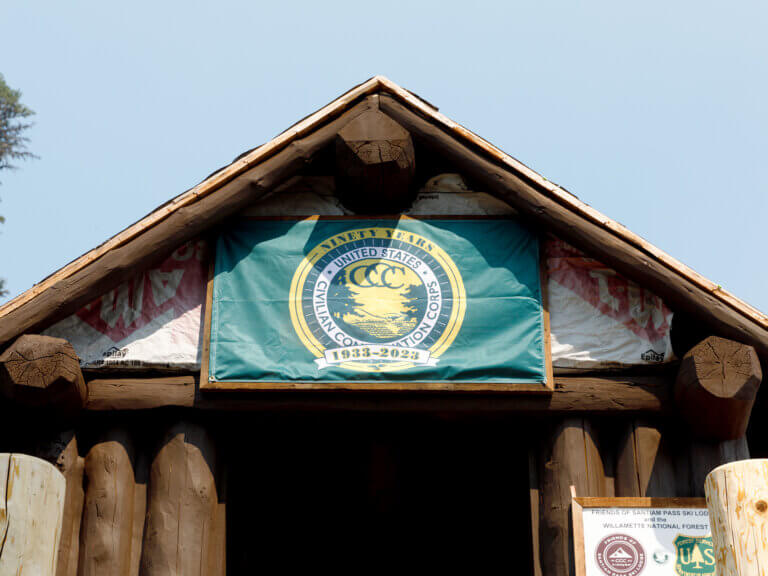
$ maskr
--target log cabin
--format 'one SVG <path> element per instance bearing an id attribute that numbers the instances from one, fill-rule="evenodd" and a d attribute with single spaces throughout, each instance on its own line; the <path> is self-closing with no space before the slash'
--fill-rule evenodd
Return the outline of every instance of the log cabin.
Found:
<path id="1" fill-rule="evenodd" d="M 577 496 L 702 496 L 706 473 L 723 463 L 768 454 L 765 425 L 768 399 L 758 391 L 768 354 L 768 317 L 439 112 L 432 104 L 379 75 L 354 88 L 273 139 L 238 158 L 0 308 L 0 452 L 35 454 L 55 464 L 68 480 L 56 573 L 61 576 L 291 574 L 313 568 L 341 573 L 468 569 L 475 574 L 510 572 L 543 576 L 574 574 L 570 500 Z"/>

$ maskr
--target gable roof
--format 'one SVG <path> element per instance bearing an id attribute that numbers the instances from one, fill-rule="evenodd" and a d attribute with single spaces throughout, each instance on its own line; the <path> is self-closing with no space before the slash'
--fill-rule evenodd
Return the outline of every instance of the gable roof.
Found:
<path id="1" fill-rule="evenodd" d="M 382 76 L 376 76 L 355 87 L 263 145 L 248 152 L 97 247 L 73 261 L 0 307 L 0 346 L 8 343 L 20 334 L 36 330 L 71 313 L 129 277 L 135 270 L 159 260 L 180 244 L 204 232 L 249 203 L 258 199 L 305 164 L 317 150 L 330 143 L 340 127 L 363 111 L 377 107 L 408 129 L 416 139 L 444 154 L 459 167 L 526 216 L 662 296 L 673 309 L 689 313 L 709 324 L 716 333 L 754 345 L 760 353 L 768 356 L 768 317 L 585 203 L 441 113 L 434 106 Z"/>

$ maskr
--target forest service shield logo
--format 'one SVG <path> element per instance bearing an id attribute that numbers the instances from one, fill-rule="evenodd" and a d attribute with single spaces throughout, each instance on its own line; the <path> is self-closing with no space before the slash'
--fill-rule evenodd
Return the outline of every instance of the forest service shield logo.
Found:
<path id="1" fill-rule="evenodd" d="M 690 536 L 679 534 L 674 541 L 676 552 L 675 572 L 680 576 L 699 576 L 713 574 L 715 573 L 715 560 L 712 540 L 711 536 Z"/>
<path id="2" fill-rule="evenodd" d="M 295 271 L 290 288 L 290 314 L 293 326 L 301 342 L 316 358 L 319 371 L 332 366 L 360 372 L 388 372 L 419 366 L 436 366 L 440 356 L 452 344 L 462 325 L 466 308 L 466 294 L 459 270 L 447 253 L 431 240 L 409 231 L 388 227 L 372 226 L 339 233 L 321 242 L 308 253 Z"/>

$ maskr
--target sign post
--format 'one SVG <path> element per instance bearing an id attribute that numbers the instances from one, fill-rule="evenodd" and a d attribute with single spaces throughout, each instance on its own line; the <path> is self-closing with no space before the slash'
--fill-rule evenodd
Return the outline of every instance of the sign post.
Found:
<path id="1" fill-rule="evenodd" d="M 717 467 L 705 479 L 705 489 L 709 511 L 712 519 L 712 532 L 715 556 L 718 560 L 718 575 L 723 576 L 747 576 L 765 574 L 768 569 L 768 541 L 765 536 L 768 525 L 768 459 L 755 459 L 733 462 Z"/>

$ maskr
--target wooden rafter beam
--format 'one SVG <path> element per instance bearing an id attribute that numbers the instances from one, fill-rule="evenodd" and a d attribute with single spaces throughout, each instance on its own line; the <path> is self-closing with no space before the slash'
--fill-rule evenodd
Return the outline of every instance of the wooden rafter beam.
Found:
<path id="1" fill-rule="evenodd" d="M 424 392 L 404 391 L 392 392 L 291 390 L 277 392 L 195 391 L 191 376 L 167 378 L 150 378 L 96 379 L 89 381 L 86 410 L 130 410 L 176 406 L 204 410 L 270 411 L 291 410 L 324 411 L 483 412 L 590 413 L 633 412 L 640 413 L 664 412 L 672 409 L 671 390 L 672 378 L 665 375 L 635 376 L 555 376 L 555 391 L 551 394 L 518 394 L 506 392 L 485 393 L 473 392 Z"/>
<path id="2" fill-rule="evenodd" d="M 647 278 L 658 294 L 679 311 L 701 316 L 721 335 L 753 345 L 764 359 L 768 356 L 768 317 L 725 291 L 718 286 L 594 209 L 473 133 L 439 113 L 436 108 L 384 77 L 377 76 L 354 88 L 317 112 L 302 120 L 268 143 L 245 154 L 192 189 L 180 195 L 95 249 L 77 259 L 29 290 L 0 307 L 0 347 L 23 333 L 32 331 L 69 314 L 130 276 L 137 267 L 149 266 L 178 245 L 208 227 L 212 227 L 246 204 L 259 198 L 280 179 L 292 175 L 311 155 L 317 133 L 332 125 L 340 129 L 363 98 L 382 99 L 383 111 L 413 133 L 421 126 L 425 128 L 422 140 L 432 142 L 458 164 L 457 155 L 465 160 L 480 160 L 464 171 L 489 187 L 510 204 L 579 247 L 591 252 L 624 274 L 643 283 Z M 401 117 L 418 119 L 409 126 L 398 119 L 398 108 L 406 113 Z M 241 194 L 232 194 L 239 184 L 245 184 Z M 159 242 L 156 250 L 147 250 L 147 244 Z M 165 243 L 162 236 L 169 230 L 174 231 Z M 198 222 L 191 220 L 191 216 L 201 216 Z"/>
<path id="3" fill-rule="evenodd" d="M 180 245 L 199 236 L 268 193 L 278 184 L 299 173 L 316 152 L 332 143 L 339 129 L 358 115 L 376 106 L 369 98 L 364 98 L 343 113 L 321 126 L 314 126 L 313 131 L 295 140 L 268 158 L 257 163 L 238 177 L 223 184 L 216 183 L 216 195 L 200 191 L 194 202 L 190 201 L 170 212 L 162 219 L 134 234 L 121 243 L 100 254 L 97 258 L 68 275 L 63 276 L 33 298 L 7 312 L 0 322 L 0 345 L 25 332 L 33 332 L 56 320 L 73 313 L 101 294 L 113 288 L 140 270 L 160 261 Z"/>
<path id="4" fill-rule="evenodd" d="M 546 193 L 538 182 L 520 173 L 515 173 L 499 161 L 494 161 L 481 151 L 458 140 L 431 119 L 416 113 L 391 96 L 382 94 L 379 101 L 380 109 L 410 131 L 415 141 L 420 141 L 453 162 L 458 171 L 475 180 L 493 194 L 507 202 L 533 223 L 573 244 L 638 283 L 652 290 L 674 309 L 688 313 L 703 320 L 719 334 L 754 346 L 762 355 L 768 355 L 768 330 L 736 310 L 718 297 L 664 264 L 643 249 L 623 240 L 606 227 L 584 217 Z"/>

